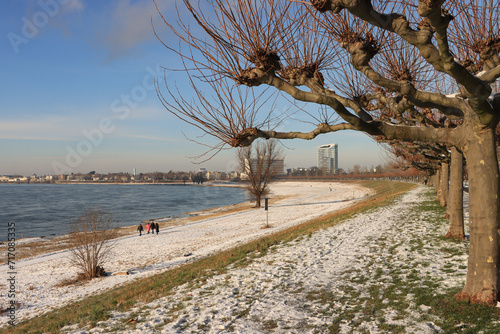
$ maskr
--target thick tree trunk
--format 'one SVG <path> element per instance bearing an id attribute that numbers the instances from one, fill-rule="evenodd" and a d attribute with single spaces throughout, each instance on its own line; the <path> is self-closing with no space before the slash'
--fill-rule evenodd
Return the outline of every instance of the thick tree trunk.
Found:
<path id="1" fill-rule="evenodd" d="M 495 143 L 494 130 L 487 128 L 480 129 L 471 127 L 462 150 L 466 158 L 469 176 L 469 201 L 470 246 L 466 284 L 462 291 L 457 295 L 458 299 L 465 300 L 476 303 L 495 305 L 498 297 L 499 241 L 499 185 L 498 166 Z"/>
<path id="2" fill-rule="evenodd" d="M 454 147 L 452 147 L 451 152 L 450 175 L 449 197 L 448 198 L 447 212 L 449 217 L 449 229 L 446 235 L 447 238 L 461 239 L 465 238 L 464 230 L 463 211 L 463 154 Z"/>
<path id="3" fill-rule="evenodd" d="M 446 206 L 447 204 L 448 197 L 449 191 L 449 163 L 445 162 L 441 163 L 441 171 L 440 186 L 439 199 L 441 206 Z"/>

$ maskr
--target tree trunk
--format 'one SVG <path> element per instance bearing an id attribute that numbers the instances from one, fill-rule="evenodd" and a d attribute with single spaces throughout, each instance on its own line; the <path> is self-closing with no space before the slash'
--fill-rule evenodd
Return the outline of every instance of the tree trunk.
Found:
<path id="1" fill-rule="evenodd" d="M 445 162 L 441 163 L 441 171 L 440 186 L 439 199 L 441 206 L 447 206 L 447 202 L 449 193 L 449 163 Z"/>
<path id="2" fill-rule="evenodd" d="M 432 175 L 432 186 L 436 194 L 438 193 L 439 177 L 438 170 L 437 172 L 436 170 L 434 175 Z"/>
<path id="3" fill-rule="evenodd" d="M 451 152 L 450 175 L 449 197 L 448 198 L 447 212 L 449 217 L 449 229 L 446 235 L 447 238 L 461 239 L 465 239 L 463 216 L 463 154 L 454 147 L 452 147 Z"/>
<path id="4" fill-rule="evenodd" d="M 261 196 L 260 194 L 256 194 L 255 197 L 255 207 L 257 208 L 261 208 Z"/>
<path id="5" fill-rule="evenodd" d="M 470 129 L 466 135 L 463 150 L 467 163 L 469 179 L 469 201 L 470 247 L 466 283 L 463 289 L 456 297 L 461 300 L 468 300 L 473 303 L 496 305 L 498 295 L 499 236 L 498 232 L 499 224 L 499 185 L 498 166 L 495 143 L 494 130 L 487 128 L 480 129 L 476 127 Z"/>
<path id="6" fill-rule="evenodd" d="M 442 169 L 441 167 L 437 170 L 436 175 L 436 181 L 435 185 L 436 197 L 436 201 L 439 201 L 441 194 L 441 189 L 440 185 L 441 181 L 441 169 Z"/>

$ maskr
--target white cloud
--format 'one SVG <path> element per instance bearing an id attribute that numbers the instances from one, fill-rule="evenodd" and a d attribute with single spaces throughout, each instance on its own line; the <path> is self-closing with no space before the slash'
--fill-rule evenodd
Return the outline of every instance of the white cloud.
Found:
<path id="1" fill-rule="evenodd" d="M 131 0 L 117 0 L 114 4 L 112 12 L 107 14 L 104 20 L 105 30 L 99 38 L 99 44 L 105 47 L 108 52 L 108 62 L 124 56 L 134 55 L 140 51 L 136 48 L 146 41 L 154 39 L 154 36 L 151 24 L 151 17 L 157 17 L 159 14 L 152 0 L 141 0 L 131 3 Z M 164 11 L 171 1 L 157 1 L 159 10 Z"/>
<path id="2" fill-rule="evenodd" d="M 45 119 L 21 120 L 12 120 L 0 122 L 0 139 L 31 140 L 48 140 L 50 141 L 74 139 L 75 138 L 67 126 L 65 126 L 63 122 L 47 118 Z"/>
<path id="3" fill-rule="evenodd" d="M 83 0 L 67 0 L 63 1 L 57 0 L 32 0 L 27 4 L 25 16 L 31 21 L 37 21 L 37 27 L 40 27 L 39 31 L 43 31 L 43 28 L 46 24 L 51 27 L 61 30 L 65 36 L 70 35 L 71 27 L 75 22 L 75 17 L 81 14 L 85 8 Z M 44 24 L 41 27 L 40 24 Z"/>
<path id="4" fill-rule="evenodd" d="M 134 138 L 149 140 L 156 141 L 178 142 L 181 141 L 178 139 L 152 135 L 129 135 L 129 137 Z"/>
<path id="5" fill-rule="evenodd" d="M 63 116 L 57 115 L 43 115 L 39 116 L 35 115 L 24 115 L 22 119 L 6 119 L 0 120 L 0 139 L 33 140 L 60 141 L 67 141 L 78 140 L 84 137 L 83 131 L 91 131 L 94 129 L 99 129 L 99 122 L 104 118 L 97 115 L 82 114 L 84 115 L 79 117 L 72 115 Z"/>
<path id="6" fill-rule="evenodd" d="M 63 5 L 62 4 L 60 11 L 60 15 L 56 16 L 51 23 L 52 26 L 61 30 L 65 36 L 70 36 L 70 31 L 69 27 L 75 22 L 75 16 L 77 16 L 84 11 L 85 7 L 82 0 L 71 0 Z"/>
<path id="7" fill-rule="evenodd" d="M 63 13 L 68 12 L 82 11 L 84 8 L 83 2 L 80 0 L 72 0 L 63 6 Z"/>

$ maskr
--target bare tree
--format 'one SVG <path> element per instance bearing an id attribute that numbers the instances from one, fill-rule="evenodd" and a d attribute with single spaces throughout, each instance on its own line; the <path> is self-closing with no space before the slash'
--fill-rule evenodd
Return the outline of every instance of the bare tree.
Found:
<path id="1" fill-rule="evenodd" d="M 283 172 L 283 154 L 281 149 L 277 147 L 277 140 L 270 139 L 263 142 L 259 142 L 247 147 L 239 148 L 237 156 L 241 171 L 244 175 L 243 181 L 247 183 L 247 190 L 255 201 L 255 207 L 261 208 L 261 199 L 269 193 L 268 185 L 272 182 L 273 178 Z"/>
<path id="2" fill-rule="evenodd" d="M 112 239 L 116 238 L 116 230 L 111 215 L 97 209 L 88 209 L 70 225 L 70 239 L 72 259 L 73 264 L 81 270 L 79 277 L 85 280 L 89 280 L 96 277 L 102 276 L 104 273 L 103 265 L 113 246 Z"/>
<path id="3" fill-rule="evenodd" d="M 180 56 L 199 104 L 166 85 L 166 95 L 158 85 L 158 92 L 166 108 L 174 114 L 220 140 L 219 149 L 226 145 L 233 147 L 249 146 L 256 138 L 311 139 L 322 134 L 349 129 L 387 140 L 432 143 L 457 148 L 466 157 L 470 186 L 470 250 L 466 284 L 458 298 L 495 306 L 499 289 L 498 270 L 500 266 L 499 245 L 500 209 L 499 177 L 496 151 L 495 130 L 500 114 L 500 95 L 491 94 L 500 76 L 500 5 L 490 0 L 448 1 L 428 0 L 412 1 L 328 0 L 295 1 L 275 0 L 215 0 L 196 4 L 183 0 L 189 15 L 179 11 L 177 25 L 164 19 L 164 23 L 178 36 L 179 42 L 163 45 Z M 287 102 L 298 109 L 294 115 L 278 113 L 278 118 L 271 117 L 273 107 L 254 100 L 241 98 L 249 94 L 243 90 L 246 85 L 255 96 L 264 96 L 266 86 L 279 93 L 279 106 Z M 306 131 L 292 131 L 294 118 L 314 125 Z M 299 102 L 321 106 L 320 116 L 313 116 L 308 107 L 298 106 Z M 275 131 L 285 118 L 288 122 L 286 131 Z M 213 101 L 206 96 L 216 96 Z"/>

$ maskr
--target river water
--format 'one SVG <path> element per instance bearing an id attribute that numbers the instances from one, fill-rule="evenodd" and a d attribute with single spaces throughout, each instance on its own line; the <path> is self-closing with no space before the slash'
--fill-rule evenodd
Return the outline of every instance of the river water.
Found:
<path id="1" fill-rule="evenodd" d="M 8 224 L 14 222 L 16 230 L 16 237 L 35 237 L 60 235 L 68 233 L 70 223 L 76 219 L 86 209 L 99 209 L 112 214 L 117 226 L 135 225 L 144 220 L 182 216 L 189 212 L 235 204 L 243 202 L 247 200 L 244 189 L 229 187 L 179 185 L 167 185 L 101 184 L 0 184 L 0 225 L 0 241 L 5 241 L 7 237 Z"/>

